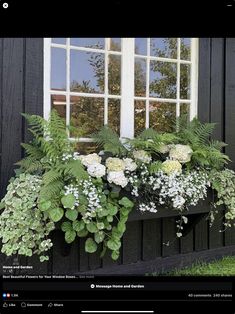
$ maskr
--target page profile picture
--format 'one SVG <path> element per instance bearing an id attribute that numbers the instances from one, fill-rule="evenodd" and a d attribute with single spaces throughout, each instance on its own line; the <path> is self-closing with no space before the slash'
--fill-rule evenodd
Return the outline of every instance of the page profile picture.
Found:
<path id="1" fill-rule="evenodd" d="M 2 0 L 0 0 L 0 8 L 7 9 L 8 9 L 9 5 L 10 4 L 6 1 Z"/>

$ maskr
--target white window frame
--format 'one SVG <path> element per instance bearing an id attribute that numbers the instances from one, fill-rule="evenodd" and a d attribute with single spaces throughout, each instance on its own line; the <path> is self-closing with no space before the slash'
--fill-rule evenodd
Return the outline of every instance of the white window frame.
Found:
<path id="1" fill-rule="evenodd" d="M 134 100 L 146 100 L 146 127 L 149 127 L 149 113 L 148 109 L 150 101 L 160 101 L 158 102 L 176 103 L 176 116 L 180 116 L 180 103 L 188 103 L 190 108 L 190 120 L 197 116 L 198 88 L 198 54 L 199 38 L 191 38 L 191 60 L 180 60 L 180 38 L 178 38 L 178 46 L 177 59 L 173 59 L 161 57 L 150 57 L 149 44 L 148 47 L 147 56 L 144 56 L 135 54 L 135 38 L 122 38 L 122 51 L 118 52 L 112 51 L 112 54 L 121 55 L 121 95 L 108 95 L 108 67 L 107 58 L 105 58 L 105 86 L 103 94 L 89 94 L 69 91 L 70 81 L 70 48 L 87 51 L 100 52 L 99 49 L 71 46 L 69 37 L 66 41 L 66 45 L 51 43 L 51 38 L 44 38 L 44 101 L 43 110 L 44 118 L 48 120 L 51 109 L 51 94 L 61 94 L 66 96 L 66 123 L 69 124 L 70 99 L 69 96 L 80 96 L 99 97 L 104 98 L 104 124 L 107 124 L 108 118 L 108 98 L 121 99 L 120 135 L 120 137 L 134 138 Z M 135 57 L 147 59 L 147 64 L 146 73 L 149 72 L 149 68 L 150 60 L 169 62 L 173 62 L 177 64 L 177 95 L 176 99 L 166 99 L 154 97 L 139 97 L 134 95 L 134 77 Z M 51 76 L 50 78 L 51 60 L 51 47 L 66 48 L 66 73 L 67 87 L 66 91 L 51 91 L 50 86 Z M 180 64 L 188 64 L 191 66 L 190 89 L 190 100 L 180 99 Z M 105 55 L 108 53 L 110 40 L 105 40 Z M 149 83 L 148 81 L 149 75 L 147 73 L 146 89 L 146 95 L 149 95 Z M 80 138 L 79 141 L 84 142 L 89 142 L 93 139 L 87 138 Z M 150 39 L 148 38 L 148 44 Z"/>

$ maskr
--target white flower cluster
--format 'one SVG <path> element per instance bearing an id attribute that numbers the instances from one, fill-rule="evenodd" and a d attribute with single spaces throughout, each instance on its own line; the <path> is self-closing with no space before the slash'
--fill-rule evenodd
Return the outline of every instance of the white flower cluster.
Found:
<path id="1" fill-rule="evenodd" d="M 145 186 L 140 186 L 140 189 L 147 189 L 151 195 L 150 195 L 159 205 L 163 205 L 170 206 L 177 210 L 182 210 L 186 207 L 191 205 L 195 206 L 200 199 L 204 199 L 207 194 L 207 187 L 209 186 L 207 174 L 201 171 L 196 171 L 196 170 L 189 173 L 182 174 L 175 172 L 168 175 L 161 171 L 158 172 L 153 175 L 149 176 L 144 171 L 144 175 L 141 181 Z M 138 184 L 137 180 L 132 179 L 130 181 L 132 185 L 132 195 L 138 195 Z"/>
<path id="2" fill-rule="evenodd" d="M 77 160 L 81 157 L 80 156 L 78 152 L 75 152 L 71 154 L 63 153 L 62 157 L 62 161 L 67 161 L 71 159 L 76 160 Z"/>
<path id="3" fill-rule="evenodd" d="M 97 163 L 93 164 L 92 164 L 87 167 L 87 171 L 90 176 L 94 177 L 99 178 L 103 177 L 106 173 L 106 167 L 104 165 Z"/>
<path id="4" fill-rule="evenodd" d="M 102 159 L 98 154 L 94 153 L 86 155 L 80 155 L 79 158 L 84 166 L 88 167 L 89 166 L 95 164 L 100 164 Z"/>
<path id="5" fill-rule="evenodd" d="M 156 204 L 153 202 L 148 203 L 150 204 L 141 203 L 139 204 L 138 209 L 143 212 L 148 211 L 154 213 L 156 213 L 158 211 L 156 207 Z"/>
<path id="6" fill-rule="evenodd" d="M 151 157 L 146 151 L 142 150 L 135 150 L 134 152 L 133 150 L 133 155 L 134 159 L 140 161 L 144 163 L 150 163 L 152 159 Z"/>
<path id="7" fill-rule="evenodd" d="M 72 184 L 69 185 L 64 187 L 65 193 L 64 191 L 64 195 L 68 195 L 71 194 L 75 197 L 76 201 L 72 209 L 76 209 L 74 208 L 79 206 L 79 191 L 78 187 L 77 187 Z"/>
<path id="8" fill-rule="evenodd" d="M 193 152 L 190 146 L 188 145 L 175 144 L 170 150 L 169 153 L 169 157 L 171 160 L 175 160 L 181 163 L 186 163 L 190 161 L 191 160 L 191 156 Z"/>
<path id="9" fill-rule="evenodd" d="M 91 177 L 90 179 L 81 181 L 80 185 L 81 185 L 83 189 L 82 193 L 86 196 L 88 202 L 87 209 L 92 212 L 96 210 L 101 208 L 100 201 L 100 196 L 98 191 L 96 187 L 92 182 Z"/>
<path id="10" fill-rule="evenodd" d="M 122 187 L 123 189 L 128 183 L 128 179 L 125 175 L 123 171 L 109 171 L 108 174 L 107 179 L 109 183 L 113 183 Z"/>
<path id="11" fill-rule="evenodd" d="M 130 176 L 129 178 L 129 182 L 130 182 L 132 187 L 131 194 L 135 196 L 136 197 L 140 196 L 139 195 L 138 191 L 139 181 L 139 180 L 137 175 L 133 175 L 135 176 Z"/>

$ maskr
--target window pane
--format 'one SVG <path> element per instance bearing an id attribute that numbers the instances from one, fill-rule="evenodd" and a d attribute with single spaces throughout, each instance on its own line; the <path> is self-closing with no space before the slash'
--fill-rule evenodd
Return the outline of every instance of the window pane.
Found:
<path id="1" fill-rule="evenodd" d="M 189 121 L 190 117 L 190 104 L 186 103 L 181 103 L 180 106 L 180 116 L 186 116 L 188 121 Z"/>
<path id="2" fill-rule="evenodd" d="M 111 38 L 110 41 L 110 50 L 117 51 L 121 51 L 121 38 Z"/>
<path id="3" fill-rule="evenodd" d="M 135 53 L 138 54 L 143 55 L 147 55 L 147 38 L 135 38 Z"/>
<path id="4" fill-rule="evenodd" d="M 51 109 L 56 109 L 59 114 L 62 118 L 66 119 L 66 96 L 64 95 L 51 95 Z"/>
<path id="5" fill-rule="evenodd" d="M 172 58 L 176 59 L 177 57 L 177 38 L 151 38 L 150 41 L 150 55 L 152 56 L 159 57 Z"/>
<path id="6" fill-rule="evenodd" d="M 191 54 L 191 39 L 189 38 L 181 38 L 181 52 L 180 59 L 185 60 L 190 60 Z"/>
<path id="7" fill-rule="evenodd" d="M 66 38 L 52 38 L 52 43 L 60 44 L 64 44 L 65 46 L 66 42 Z"/>
<path id="8" fill-rule="evenodd" d="M 135 118 L 134 122 L 135 130 L 135 136 L 139 134 L 139 133 L 145 129 L 146 113 L 146 105 L 145 101 L 141 101 L 137 100 L 136 102 L 135 100 L 135 114 L 134 118 Z"/>
<path id="9" fill-rule="evenodd" d="M 71 50 L 70 71 L 70 79 L 71 85 L 70 87 L 71 91 L 91 93 L 104 93 L 104 54 L 90 52 L 86 52 Z"/>
<path id="10" fill-rule="evenodd" d="M 180 67 L 180 98 L 183 99 L 190 99 L 190 70 L 191 66 L 187 64 L 181 64 Z"/>
<path id="11" fill-rule="evenodd" d="M 150 123 L 149 127 L 151 127 L 155 129 L 160 132 L 170 132 L 174 131 L 174 126 L 176 118 L 176 103 L 150 102 L 149 107 L 149 119 Z"/>
<path id="12" fill-rule="evenodd" d="M 175 99 L 176 97 L 176 91 L 177 71 L 177 67 L 175 63 L 168 62 L 154 61 L 150 61 L 150 96 L 152 97 L 171 98 Z"/>
<path id="13" fill-rule="evenodd" d="M 81 154 L 85 154 L 96 153 L 94 152 L 99 153 L 100 149 L 99 148 L 95 143 L 91 142 L 78 142 L 76 146 L 76 150 Z"/>
<path id="14" fill-rule="evenodd" d="M 146 60 L 141 58 L 135 58 L 135 96 L 140 96 L 145 97 L 146 95 Z"/>
<path id="15" fill-rule="evenodd" d="M 60 90 L 66 90 L 66 50 L 61 48 L 51 48 L 51 89 Z"/>
<path id="16" fill-rule="evenodd" d="M 70 40 L 70 44 L 74 46 L 86 47 L 89 48 L 104 49 L 105 45 L 105 38 L 71 38 Z"/>
<path id="17" fill-rule="evenodd" d="M 108 102 L 108 124 L 110 128 L 111 128 L 120 135 L 120 100 L 118 99 L 109 99 Z"/>
<path id="18" fill-rule="evenodd" d="M 70 108 L 71 114 L 70 119 L 71 119 L 70 123 L 72 127 L 76 127 L 78 131 L 75 132 L 77 137 L 87 137 L 93 133 L 99 130 L 104 124 L 104 102 L 103 98 L 79 97 L 75 96 L 71 96 L 71 103 Z M 75 136 L 73 132 L 71 132 L 71 136 Z"/>
<path id="19" fill-rule="evenodd" d="M 109 94 L 114 95 L 120 95 L 121 77 L 121 56 L 113 55 L 109 55 L 109 63 L 108 70 L 109 68 L 108 79 L 108 90 Z"/>

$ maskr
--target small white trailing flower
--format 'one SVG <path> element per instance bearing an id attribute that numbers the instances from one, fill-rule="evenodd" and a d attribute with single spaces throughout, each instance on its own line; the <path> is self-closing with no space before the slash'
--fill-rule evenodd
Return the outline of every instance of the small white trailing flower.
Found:
<path id="1" fill-rule="evenodd" d="M 118 158 L 114 157 L 111 157 L 107 158 L 106 162 L 106 166 L 108 169 L 108 171 L 121 171 L 125 170 L 125 165 L 124 161 Z"/>
<path id="2" fill-rule="evenodd" d="M 181 232 L 177 232 L 176 235 L 178 238 L 182 237 L 182 233 Z"/>
<path id="3" fill-rule="evenodd" d="M 90 165 L 94 164 L 101 163 L 102 158 L 97 154 L 95 153 L 91 153 L 93 154 L 84 155 L 80 155 L 79 158 L 84 166 L 88 167 Z"/>
<path id="4" fill-rule="evenodd" d="M 181 197 L 183 196 L 178 195 L 174 198 L 173 199 L 173 206 L 174 208 L 178 208 L 181 209 L 186 201 L 185 198 Z"/>
<path id="5" fill-rule="evenodd" d="M 181 173 L 182 171 L 182 167 L 179 161 L 175 160 L 167 160 L 162 163 L 162 167 L 161 167 L 163 172 L 169 175 L 172 173 L 176 172 L 177 173 Z"/>
<path id="6" fill-rule="evenodd" d="M 188 218 L 186 216 L 182 216 L 183 221 L 186 225 L 188 222 Z"/>
<path id="7" fill-rule="evenodd" d="M 107 179 L 109 183 L 113 183 L 122 187 L 123 188 L 128 184 L 128 180 L 125 176 L 124 172 L 122 171 L 109 171 L 108 174 Z"/>
<path id="8" fill-rule="evenodd" d="M 175 145 L 170 150 L 169 155 L 170 159 L 174 160 L 178 160 L 181 163 L 186 163 L 190 161 L 191 160 L 191 156 L 193 152 L 193 151 L 189 145 L 185 145 L 177 144 Z"/>
<path id="9" fill-rule="evenodd" d="M 125 166 L 125 170 L 132 172 L 136 170 L 137 168 L 137 164 L 135 163 L 133 159 L 129 158 L 124 158 L 123 161 Z"/>
<path id="10" fill-rule="evenodd" d="M 94 177 L 99 178 L 103 177 L 106 173 L 106 167 L 104 165 L 97 163 L 95 164 L 90 165 L 87 167 L 87 171 L 90 176 Z"/>
<path id="11" fill-rule="evenodd" d="M 152 159 L 146 151 L 142 150 L 135 150 L 134 152 L 133 150 L 133 155 L 135 160 L 138 160 L 144 163 L 150 163 Z"/>
<path id="12" fill-rule="evenodd" d="M 156 213 L 158 211 L 154 202 L 151 202 L 148 204 L 143 203 L 139 204 L 139 205 L 138 209 L 143 212 L 148 211 L 154 213 Z"/>

